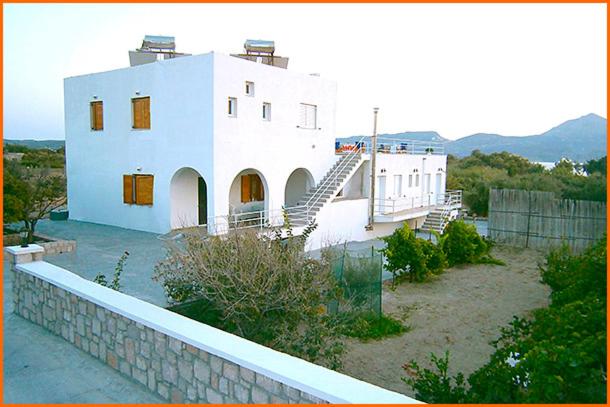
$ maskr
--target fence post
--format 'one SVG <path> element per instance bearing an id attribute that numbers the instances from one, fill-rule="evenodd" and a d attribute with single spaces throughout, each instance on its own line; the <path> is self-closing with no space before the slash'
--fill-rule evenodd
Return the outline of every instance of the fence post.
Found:
<path id="1" fill-rule="evenodd" d="M 529 246 L 530 225 L 531 215 L 531 191 L 528 191 L 528 210 L 526 232 L 526 237 L 525 248 L 528 248 Z"/>

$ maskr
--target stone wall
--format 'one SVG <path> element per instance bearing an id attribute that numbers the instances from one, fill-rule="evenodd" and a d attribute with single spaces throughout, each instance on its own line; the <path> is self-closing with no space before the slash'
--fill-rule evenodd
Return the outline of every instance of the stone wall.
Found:
<path id="1" fill-rule="evenodd" d="M 272 350 L 141 301 L 82 279 L 68 271 L 41 261 L 42 247 L 38 253 L 32 244 L 28 252 L 18 252 L 19 247 L 7 249 L 12 266 L 14 308 L 16 313 L 56 334 L 125 375 L 130 377 L 172 403 L 288 403 L 369 402 L 376 400 L 396 403 L 417 402 L 406 397 Z M 360 396 L 350 388 L 363 389 L 364 393 Z M 197 337 L 211 346 L 200 346 Z M 329 394 L 329 390 L 336 391 L 337 395 Z"/>
<path id="2" fill-rule="evenodd" d="M 52 255 L 66 253 L 71 252 L 76 250 L 76 240 L 59 240 L 50 236 L 44 235 L 39 233 L 35 233 L 35 237 L 36 236 L 49 241 L 39 243 L 37 244 L 44 248 L 44 253 L 47 255 Z"/>

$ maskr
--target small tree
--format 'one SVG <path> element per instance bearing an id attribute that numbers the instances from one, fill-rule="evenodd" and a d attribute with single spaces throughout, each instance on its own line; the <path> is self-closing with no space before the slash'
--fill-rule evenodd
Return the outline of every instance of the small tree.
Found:
<path id="1" fill-rule="evenodd" d="M 449 266 L 478 263 L 482 259 L 489 253 L 491 246 L 477 232 L 475 225 L 466 223 L 460 219 L 449 223 L 444 232 L 440 241 L 448 262 Z"/>
<path id="2" fill-rule="evenodd" d="M 409 281 L 413 282 L 415 281 L 419 282 L 424 281 L 429 271 L 426 264 L 426 256 L 415 234 L 405 222 L 402 228 L 397 229 L 389 236 L 381 238 L 387 246 L 379 251 L 386 257 L 386 269 L 390 271 L 396 278 L 400 279 L 405 276 L 409 276 Z"/>
<path id="3" fill-rule="evenodd" d="M 66 189 L 64 177 L 51 175 L 48 168 L 25 168 L 17 163 L 4 160 L 4 222 L 23 222 L 28 232 L 28 242 L 32 242 L 37 223 L 55 209 L 65 204 L 66 200 Z"/>

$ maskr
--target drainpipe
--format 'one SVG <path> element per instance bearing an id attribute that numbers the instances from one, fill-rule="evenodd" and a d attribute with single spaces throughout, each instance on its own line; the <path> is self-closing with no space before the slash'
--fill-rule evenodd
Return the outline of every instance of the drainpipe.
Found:
<path id="1" fill-rule="evenodd" d="M 365 229 L 369 231 L 373 229 L 374 212 L 375 202 L 375 177 L 376 155 L 377 133 L 377 117 L 379 109 L 378 107 L 373 108 L 374 114 L 374 126 L 372 139 L 371 164 L 371 184 L 369 202 L 370 203 L 369 210 L 369 222 Z"/>

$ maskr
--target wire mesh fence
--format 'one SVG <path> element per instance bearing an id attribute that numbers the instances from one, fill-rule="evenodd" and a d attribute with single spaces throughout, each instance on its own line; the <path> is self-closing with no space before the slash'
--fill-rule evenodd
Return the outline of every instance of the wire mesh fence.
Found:
<path id="1" fill-rule="evenodd" d="M 351 311 L 355 308 L 361 310 L 371 312 L 377 315 L 381 315 L 382 311 L 382 304 L 381 300 L 382 288 L 382 280 L 383 256 L 372 249 L 370 255 L 356 254 L 352 254 L 344 252 L 334 258 L 331 264 L 333 273 L 342 291 L 344 301 L 333 301 L 328 308 L 330 313 L 347 312 Z"/>

